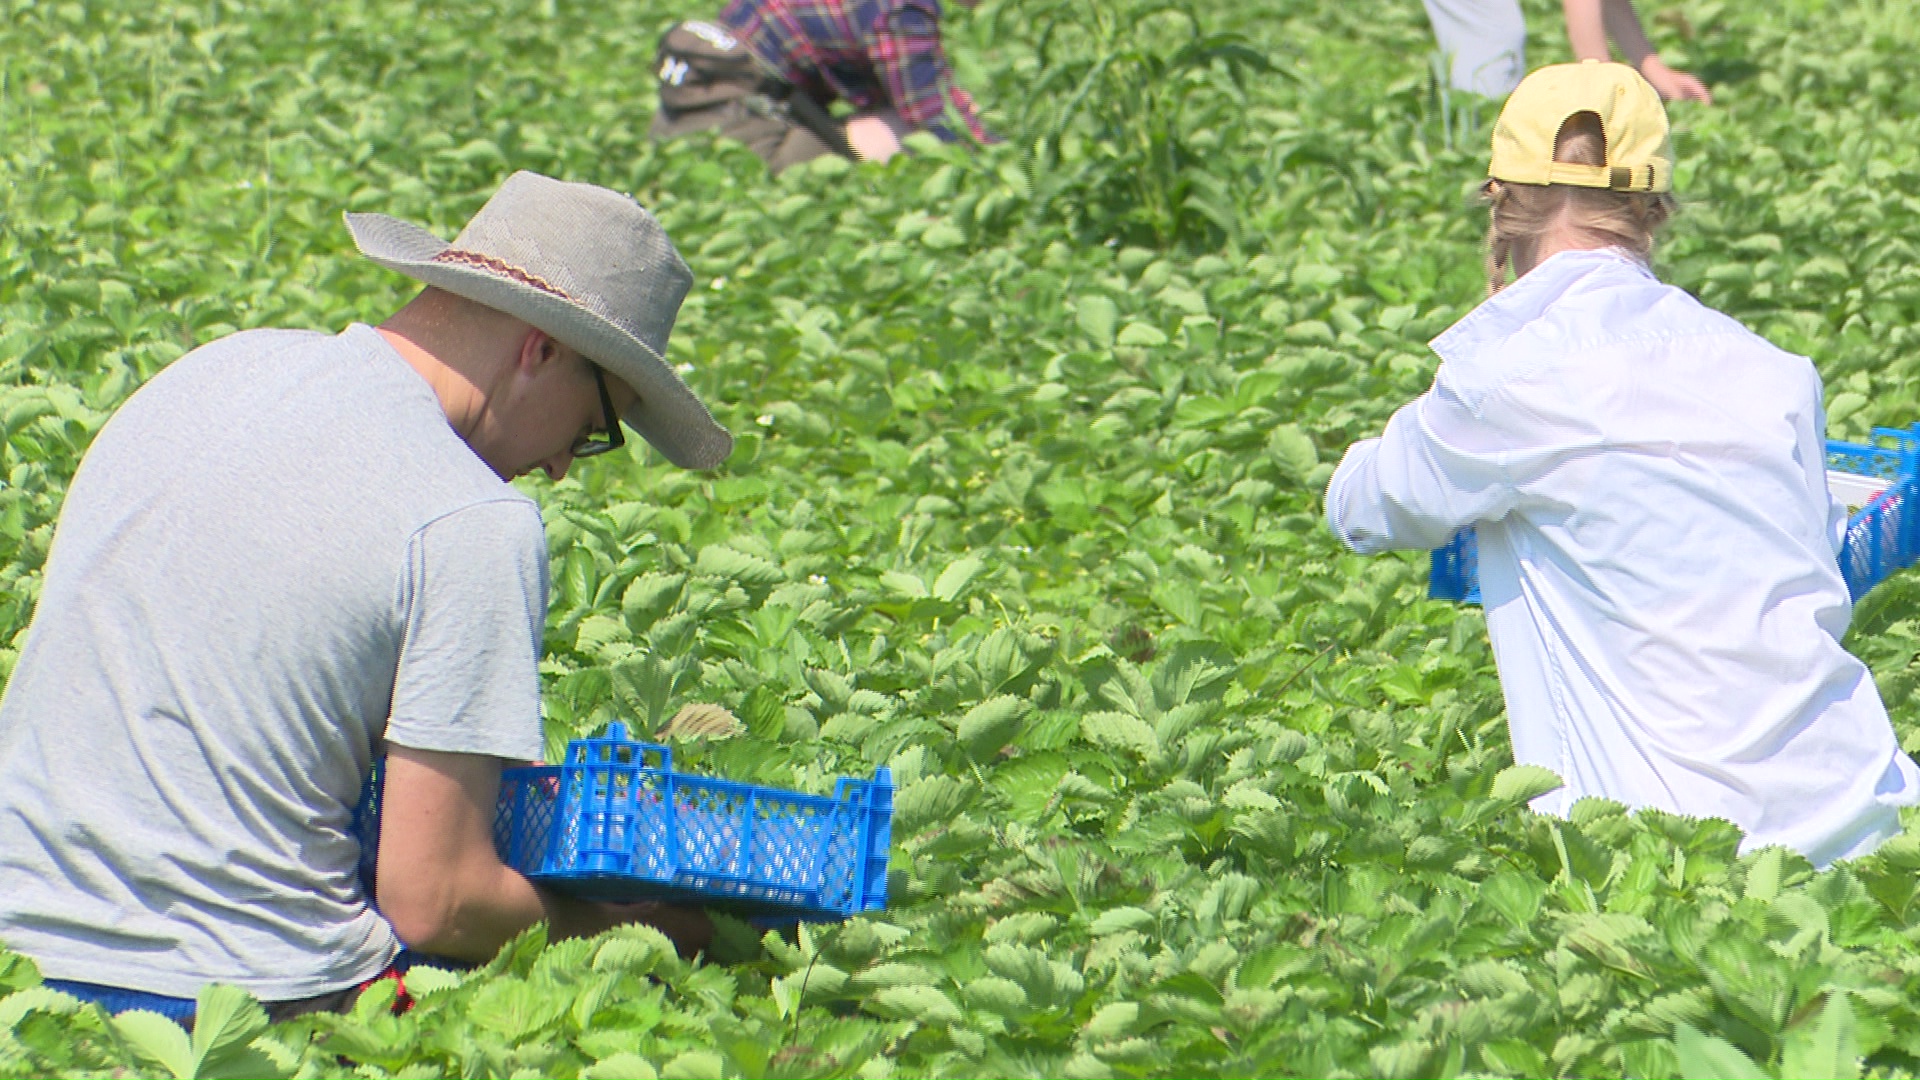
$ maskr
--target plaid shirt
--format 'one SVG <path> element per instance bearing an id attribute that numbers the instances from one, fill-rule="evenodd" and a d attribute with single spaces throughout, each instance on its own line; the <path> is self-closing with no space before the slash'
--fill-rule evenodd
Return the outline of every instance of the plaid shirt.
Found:
<path id="1" fill-rule="evenodd" d="M 925 130 L 948 142 L 958 138 L 945 121 L 949 104 L 980 142 L 994 141 L 981 126 L 970 94 L 954 86 L 940 36 L 941 0 L 731 0 L 718 18 L 766 65 L 796 87 L 823 102 L 842 98 L 861 110 L 891 106 L 911 128 Z"/>

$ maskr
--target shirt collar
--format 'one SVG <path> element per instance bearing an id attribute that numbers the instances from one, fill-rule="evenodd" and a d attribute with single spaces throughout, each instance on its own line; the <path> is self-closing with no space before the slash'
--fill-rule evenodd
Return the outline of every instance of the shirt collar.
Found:
<path id="1" fill-rule="evenodd" d="M 1500 346 L 1529 324 L 1546 315 L 1547 309 L 1590 277 L 1629 274 L 1653 281 L 1653 275 L 1643 262 L 1622 249 L 1612 247 L 1601 249 L 1569 250 L 1556 253 L 1473 310 L 1430 342 L 1430 347 L 1443 362 L 1464 360 Z"/>

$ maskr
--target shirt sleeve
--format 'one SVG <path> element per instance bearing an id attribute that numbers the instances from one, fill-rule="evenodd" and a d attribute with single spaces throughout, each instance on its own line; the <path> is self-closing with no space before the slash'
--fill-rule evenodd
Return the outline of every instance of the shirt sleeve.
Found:
<path id="1" fill-rule="evenodd" d="M 437 519 L 418 530 L 410 540 L 398 598 L 404 627 L 387 740 L 414 749 L 486 755 L 515 760 L 536 760 L 543 754 L 541 691 L 537 665 L 543 646 L 548 584 L 544 530 L 537 507 L 526 501 L 502 500 L 473 505 Z"/>
<path id="2" fill-rule="evenodd" d="M 1393 549 L 1430 549 L 1444 544 L 1458 530 L 1479 521 L 1499 520 L 1517 506 L 1521 486 L 1596 440 L 1570 423 L 1562 404 L 1535 387 L 1505 387 L 1480 397 L 1476 409 L 1452 388 L 1443 369 L 1432 390 L 1395 412 L 1382 436 L 1351 446 L 1330 480 L 1324 505 L 1331 530 L 1350 548 L 1365 555 Z"/>
<path id="3" fill-rule="evenodd" d="M 949 106 L 959 115 L 977 141 L 997 142 L 981 125 L 971 95 L 953 85 L 951 69 L 942 44 L 937 6 L 924 0 L 906 0 L 880 19 L 868 44 L 869 60 L 890 104 L 910 128 L 928 131 L 944 141 L 954 141 L 959 137 L 945 121 Z"/>
<path id="4" fill-rule="evenodd" d="M 1824 386 L 1816 369 L 1808 362 L 1813 410 L 1813 432 L 1821 450 L 1820 491 L 1828 501 L 1827 536 L 1836 560 L 1843 553 L 1851 515 L 1846 502 L 1833 494 L 1830 483 L 1826 479 L 1824 464 L 1827 427 L 1824 403 Z"/>

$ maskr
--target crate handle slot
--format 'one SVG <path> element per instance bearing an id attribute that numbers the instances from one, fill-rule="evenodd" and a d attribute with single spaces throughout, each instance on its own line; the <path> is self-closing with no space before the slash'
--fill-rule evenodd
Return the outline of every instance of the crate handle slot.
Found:
<path id="1" fill-rule="evenodd" d="M 626 724 L 616 721 L 608 725 L 604 734 L 599 737 L 576 739 L 569 744 L 567 759 L 569 765 L 603 764 L 630 765 L 637 761 L 641 767 L 665 772 L 672 770 L 672 750 L 666 745 L 635 740 L 629 737 Z"/>

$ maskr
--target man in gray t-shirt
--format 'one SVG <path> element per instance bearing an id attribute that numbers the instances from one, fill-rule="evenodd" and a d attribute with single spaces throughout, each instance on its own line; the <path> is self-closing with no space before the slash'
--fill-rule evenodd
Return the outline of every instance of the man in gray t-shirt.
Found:
<path id="1" fill-rule="evenodd" d="M 546 546 L 538 507 L 506 481 L 538 468 L 558 479 L 576 457 L 620 446 L 622 417 L 675 463 L 704 469 L 724 458 L 732 442 L 661 357 L 691 275 L 656 222 L 629 199 L 603 189 L 516 173 L 451 245 L 389 217 L 348 215 L 363 253 L 430 286 L 378 329 L 356 324 L 340 334 L 260 330 L 236 334 L 189 353 L 140 389 L 100 432 L 68 489 L 38 608 L 0 709 L 0 942 L 25 953 L 62 986 L 190 999 L 208 981 L 237 984 L 272 1004 L 325 998 L 378 975 L 402 948 L 480 960 L 532 922 L 549 918 L 556 933 L 585 933 L 641 917 L 696 945 L 702 925 L 683 912 L 571 901 L 536 888 L 496 859 L 489 832 L 501 764 L 541 755 L 539 660 L 547 599 Z M 362 891 L 349 819 L 381 740 L 388 751 L 378 914 Z"/>

